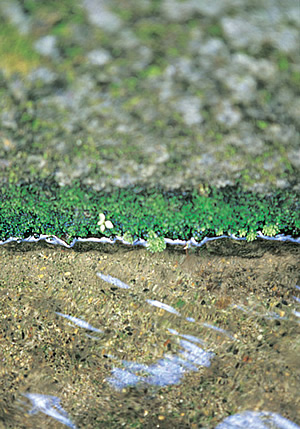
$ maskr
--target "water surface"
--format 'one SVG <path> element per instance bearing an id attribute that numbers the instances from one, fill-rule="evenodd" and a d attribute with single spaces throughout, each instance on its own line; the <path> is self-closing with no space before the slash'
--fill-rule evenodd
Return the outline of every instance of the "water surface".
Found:
<path id="1" fill-rule="evenodd" d="M 1 373 L 0 423 L 5 427 L 19 428 L 47 427 L 51 428 L 140 427 L 238 428 L 247 421 L 247 427 L 295 427 L 299 425 L 300 327 L 299 249 L 297 245 L 285 243 L 228 243 L 215 242 L 187 255 L 182 249 L 171 248 L 160 254 L 151 254 L 142 248 L 133 250 L 126 247 L 99 247 L 72 250 L 45 244 L 19 244 L 2 246 L 0 259 L 1 287 L 0 291 Z"/>

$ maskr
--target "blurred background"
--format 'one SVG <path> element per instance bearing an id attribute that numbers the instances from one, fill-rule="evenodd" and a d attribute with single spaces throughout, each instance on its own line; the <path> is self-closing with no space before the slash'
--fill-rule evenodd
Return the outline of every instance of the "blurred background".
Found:
<path id="1" fill-rule="evenodd" d="M 62 186 L 76 179 L 96 189 L 141 184 L 148 186 L 161 185 L 169 189 L 196 187 L 204 183 L 222 186 L 239 182 L 252 189 L 288 188 L 299 191 L 300 147 L 299 143 L 300 89 L 299 35 L 300 9 L 298 0 L 161 0 L 51 0 L 1 0 L 0 8 L 0 182 L 13 182 L 33 178 L 53 178 Z"/>

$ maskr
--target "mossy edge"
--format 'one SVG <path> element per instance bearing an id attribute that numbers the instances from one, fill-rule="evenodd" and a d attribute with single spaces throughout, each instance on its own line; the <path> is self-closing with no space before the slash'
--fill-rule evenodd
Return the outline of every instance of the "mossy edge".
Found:
<path id="1" fill-rule="evenodd" d="M 35 235 L 42 234 L 57 236 L 69 243 L 75 238 L 104 237 L 122 237 L 129 242 L 141 238 L 151 242 L 149 248 L 155 251 L 161 250 L 163 238 L 186 240 L 194 239 L 200 241 L 205 237 L 231 235 L 253 241 L 259 232 L 271 238 L 281 233 L 295 237 L 300 236 L 299 196 L 295 193 L 291 194 L 287 191 L 276 191 L 264 195 L 245 190 L 239 185 L 219 189 L 202 185 L 195 189 L 182 191 L 167 191 L 160 188 L 144 188 L 140 187 L 116 188 L 108 192 L 103 191 L 99 192 L 75 182 L 69 186 L 60 187 L 55 181 L 40 181 L 15 184 L 1 184 L 0 189 L 0 240 L 5 240 L 11 237 L 24 238 Z M 99 223 L 99 213 L 105 214 L 105 219 L 113 224 L 113 228 L 101 230 Z"/>

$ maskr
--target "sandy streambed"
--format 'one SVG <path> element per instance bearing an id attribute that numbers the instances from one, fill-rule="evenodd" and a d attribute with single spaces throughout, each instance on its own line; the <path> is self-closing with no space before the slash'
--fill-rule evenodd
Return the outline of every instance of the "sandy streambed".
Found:
<path id="1" fill-rule="evenodd" d="M 82 245 L 70 250 L 45 244 L 13 244 L 0 247 L 0 428 L 65 427 L 54 418 L 41 412 L 30 414 L 32 407 L 27 395 L 34 393 L 58 397 L 63 410 L 68 413 L 68 421 L 80 428 L 110 427 L 213 428 L 229 415 L 246 410 L 263 410 L 276 412 L 296 423 L 300 423 L 299 408 L 300 369 L 299 314 L 299 246 L 291 243 L 239 242 L 219 240 L 187 254 L 182 249 L 170 248 L 159 254 L 152 254 L 143 249 L 103 245 Z M 129 287 L 125 289 L 101 280 L 97 272 L 120 280 Z M 96 330 L 87 329 L 60 315 L 65 315 L 85 321 Z"/>

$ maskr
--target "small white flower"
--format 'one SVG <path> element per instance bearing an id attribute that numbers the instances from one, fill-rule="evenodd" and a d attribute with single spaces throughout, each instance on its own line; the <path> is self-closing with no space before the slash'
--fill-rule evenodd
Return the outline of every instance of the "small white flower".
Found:
<path id="1" fill-rule="evenodd" d="M 98 225 L 100 226 L 100 229 L 102 233 L 104 232 L 106 228 L 110 229 L 114 227 L 111 221 L 106 221 L 105 219 L 105 215 L 102 213 L 100 213 L 99 216 L 99 220 L 97 224 Z"/>

